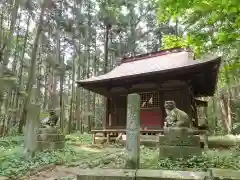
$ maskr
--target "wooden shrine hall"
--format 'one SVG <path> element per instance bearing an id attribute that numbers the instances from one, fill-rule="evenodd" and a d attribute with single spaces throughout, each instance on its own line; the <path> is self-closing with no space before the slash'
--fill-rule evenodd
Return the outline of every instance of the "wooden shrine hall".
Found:
<path id="1" fill-rule="evenodd" d="M 107 100 L 106 107 L 106 115 L 103 121 L 103 130 L 124 131 L 126 127 L 127 109 L 127 95 L 133 93 L 139 93 L 141 98 L 140 121 L 141 131 L 156 132 L 163 128 L 165 118 L 164 101 L 169 100 L 174 100 L 178 108 L 186 112 L 192 120 L 192 126 L 198 128 L 198 123 L 197 106 L 207 106 L 207 102 L 201 101 L 195 98 L 202 97 L 213 96 L 215 91 L 217 81 L 217 77 L 221 60 L 221 57 L 213 57 L 208 59 L 198 60 L 193 60 L 192 53 L 182 48 L 174 48 L 131 57 L 122 58 L 121 64 L 116 67 L 111 71 L 106 74 L 84 80 L 77 81 L 78 86 L 99 94 L 105 96 Z"/>

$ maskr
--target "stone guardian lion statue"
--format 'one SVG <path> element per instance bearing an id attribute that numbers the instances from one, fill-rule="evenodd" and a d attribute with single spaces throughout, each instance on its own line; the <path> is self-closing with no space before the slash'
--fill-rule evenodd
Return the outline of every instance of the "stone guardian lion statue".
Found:
<path id="1" fill-rule="evenodd" d="M 188 114 L 181 110 L 177 108 L 175 102 L 173 101 L 165 101 L 165 103 L 164 105 L 167 117 L 166 118 L 166 126 L 169 127 L 190 127 L 190 119 L 188 115 Z"/>

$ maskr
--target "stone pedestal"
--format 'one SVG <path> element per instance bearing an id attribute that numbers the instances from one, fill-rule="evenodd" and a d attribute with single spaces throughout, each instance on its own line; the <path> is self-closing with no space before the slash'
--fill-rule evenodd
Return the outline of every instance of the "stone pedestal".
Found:
<path id="1" fill-rule="evenodd" d="M 39 131 L 37 138 L 37 150 L 41 151 L 46 150 L 53 150 L 60 149 L 64 148 L 65 144 L 65 136 L 62 134 L 60 132 L 57 128 L 53 127 L 48 127 L 44 128 L 40 128 Z"/>
<path id="2" fill-rule="evenodd" d="M 187 158 L 190 156 L 198 156 L 202 153 L 200 145 L 200 137 L 198 136 L 193 135 L 193 131 L 191 129 L 187 128 L 182 128 L 172 127 L 170 128 L 165 128 L 164 131 L 164 135 L 160 135 L 159 138 L 159 157 L 162 158 L 169 158 L 173 159 L 182 158 Z"/>

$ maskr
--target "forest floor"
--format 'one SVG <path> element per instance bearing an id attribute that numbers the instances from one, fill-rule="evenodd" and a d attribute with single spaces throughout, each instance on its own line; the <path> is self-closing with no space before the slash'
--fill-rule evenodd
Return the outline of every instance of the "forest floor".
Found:
<path id="1" fill-rule="evenodd" d="M 25 159 L 23 151 L 23 137 L 19 136 L 15 137 L 0 138 L 0 176 L 10 177 L 10 179 L 33 180 L 40 180 L 47 179 L 45 180 L 75 179 L 80 169 L 95 168 L 124 168 L 124 148 L 125 147 L 111 144 L 107 145 L 91 145 L 91 135 L 85 134 L 83 135 L 76 133 L 67 136 L 66 148 L 62 150 L 51 152 L 43 152 L 37 153 L 35 157 L 31 159 Z M 219 150 L 221 149 L 214 149 L 205 151 L 201 157 L 193 157 L 187 160 L 179 160 L 175 161 L 168 159 L 158 161 L 158 152 L 157 148 L 148 148 L 141 145 L 140 162 L 140 168 L 155 169 L 190 170 L 199 170 L 204 171 L 210 168 L 221 168 L 240 169 L 240 152 L 238 148 Z"/>
<path id="2" fill-rule="evenodd" d="M 48 165 L 41 169 L 40 168 L 38 172 L 26 176 L 21 178 L 23 180 L 27 179 L 36 180 L 49 180 L 68 179 L 76 179 L 77 174 L 79 173 L 80 169 L 91 168 L 98 167 L 102 167 L 102 164 L 107 164 L 111 162 L 115 159 L 121 154 L 122 150 L 123 149 L 111 148 L 107 148 L 101 149 L 85 147 L 79 147 L 79 149 L 84 149 L 88 151 L 92 152 L 91 156 L 83 158 L 82 160 L 74 161 L 70 163 L 63 165 Z"/>

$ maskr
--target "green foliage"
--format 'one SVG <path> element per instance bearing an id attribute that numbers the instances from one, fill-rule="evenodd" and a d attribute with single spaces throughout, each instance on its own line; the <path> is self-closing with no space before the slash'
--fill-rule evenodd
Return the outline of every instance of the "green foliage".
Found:
<path id="1" fill-rule="evenodd" d="M 77 144 L 75 143 L 80 144 L 90 144 L 92 141 L 92 136 L 88 134 L 80 134 L 79 132 L 75 132 L 77 133 L 73 133 L 68 135 L 67 134 L 65 138 L 66 138 L 68 144 Z"/>
<path id="2" fill-rule="evenodd" d="M 158 150 L 155 150 L 147 148 L 143 146 L 141 146 L 140 155 L 140 167 L 143 168 L 153 169 L 157 168 L 158 161 L 159 157 L 159 153 Z"/>
<path id="3" fill-rule="evenodd" d="M 158 168 L 162 169 L 181 170 L 190 170 L 207 171 L 207 169 L 212 168 L 234 169 L 240 169 L 239 163 L 240 159 L 239 157 L 239 153 L 237 150 L 233 150 L 224 152 L 220 152 L 216 150 L 217 151 L 212 151 L 204 153 L 202 156 L 198 157 L 195 156 L 188 159 L 179 159 L 174 161 L 169 159 L 161 160 L 158 163 Z"/>
<path id="4" fill-rule="evenodd" d="M 91 144 L 91 135 L 85 134 L 82 135 L 77 132 L 66 137 L 67 141 L 67 145 L 66 149 L 51 152 L 47 151 L 36 153 L 35 157 L 28 159 L 25 158 L 23 151 L 23 147 L 19 146 L 23 143 L 23 138 L 19 136 L 15 138 L 14 137 L 2 138 L 1 140 L 7 142 L 3 147 L 1 144 L 0 153 L 0 175 L 13 178 L 17 178 L 24 175 L 29 171 L 38 169 L 44 165 L 53 164 L 64 164 L 70 166 L 86 165 L 82 167 L 100 167 L 123 168 L 125 161 L 124 156 L 119 148 L 119 154 L 112 154 L 116 152 L 116 148 L 105 150 L 99 147 L 91 150 L 89 145 L 81 147 L 81 145 Z M 198 157 L 191 157 L 188 159 L 184 159 L 173 160 L 169 159 L 159 160 L 158 156 L 159 154 L 158 149 L 152 149 L 141 146 L 140 155 L 140 164 L 141 168 L 154 169 L 188 170 L 197 170 L 205 171 L 209 168 L 221 168 L 240 169 L 240 152 L 238 148 L 227 150 L 209 150 L 204 152 L 202 156 Z M 229 142 L 230 138 L 226 138 L 221 136 L 222 137 L 217 137 L 209 138 L 210 142 L 220 142 L 220 144 L 232 142 L 234 141 Z M 71 177 L 66 177 L 63 179 L 71 179 Z"/>
<path id="5" fill-rule="evenodd" d="M 15 147 L 15 146 L 23 144 L 24 140 L 23 136 L 9 136 L 7 137 L 0 137 L 0 146 L 9 147 Z M 1 142 L 6 142 L 5 145 L 5 146 L 1 144 L 3 143 Z"/>
<path id="6" fill-rule="evenodd" d="M 27 160 L 22 152 L 24 150 L 20 147 L 15 148 L 2 150 L 4 151 L 3 155 L 5 155 L 3 157 L 1 152 L 0 169 L 0 175 L 4 176 L 8 176 L 18 177 L 24 175 L 27 171 L 35 169 L 40 167 L 41 166 L 54 163 L 55 164 L 62 164 L 72 160 L 76 155 L 76 154 L 73 150 L 69 149 L 62 150 L 51 152 L 46 151 L 44 152 L 40 152 L 35 155 L 34 158 L 28 159 Z"/>
<path id="7" fill-rule="evenodd" d="M 158 161 L 158 168 L 162 169 L 181 170 L 190 170 L 207 171 L 207 169 L 212 168 L 234 169 L 238 169 L 240 168 L 239 163 L 239 152 L 238 154 L 234 153 L 230 153 L 225 155 L 212 155 L 212 156 L 206 153 L 199 157 L 195 156 L 194 156 L 188 159 L 183 159 L 173 160 L 167 159 Z M 220 154 L 219 151 L 218 154 Z"/>
<path id="8" fill-rule="evenodd" d="M 65 177 L 61 178 L 56 179 L 58 180 L 74 180 L 76 178 L 72 177 Z"/>
<path id="9" fill-rule="evenodd" d="M 213 46 L 218 45 L 228 44 L 236 41 L 240 37 L 236 30 L 240 28 L 240 18 L 239 20 L 240 7 L 239 3 L 235 0 L 226 1 L 214 0 L 207 1 L 203 0 L 195 0 L 191 1 L 185 0 L 179 0 L 175 1 L 171 0 L 158 0 L 159 14 L 159 18 L 162 20 L 166 20 L 170 18 L 175 18 L 177 17 L 182 19 L 182 23 L 185 25 L 192 36 L 197 38 L 196 41 L 203 40 L 207 41 L 208 40 L 212 40 Z"/>
<path id="10" fill-rule="evenodd" d="M 18 127 L 17 126 L 13 126 L 15 127 L 12 127 L 9 129 L 7 134 L 9 135 L 7 136 L 14 137 L 18 137 L 20 135 L 18 131 Z"/>
<path id="11" fill-rule="evenodd" d="M 217 168 L 236 169 L 240 169 L 240 164 L 239 166 L 240 158 L 240 153 L 238 149 L 224 150 L 209 150 L 203 153 L 203 155 L 199 157 L 191 157 L 188 159 L 180 159 L 174 160 L 168 159 L 158 160 L 158 150 L 154 150 L 147 148 L 141 148 L 141 168 L 156 169 L 156 168 L 160 169 L 177 170 L 192 170 L 205 171 L 209 168 Z"/>
<path id="12" fill-rule="evenodd" d="M 168 49 L 178 47 L 187 47 L 188 45 L 188 43 L 186 39 L 179 37 L 175 35 L 164 35 L 163 38 L 163 45 L 161 49 Z"/>
<path id="13" fill-rule="evenodd" d="M 105 25 L 110 25 L 114 24 L 119 16 L 120 12 L 120 8 L 119 4 L 114 1 L 110 0 L 111 1 L 106 1 L 98 0 L 100 10 L 99 12 L 99 16 L 100 20 L 102 20 L 103 21 Z"/>
<path id="14" fill-rule="evenodd" d="M 239 43 L 238 41 L 240 37 L 239 28 L 240 30 L 240 20 L 239 16 L 240 12 L 240 3 L 236 0 L 223 1 L 219 0 L 195 0 L 191 1 L 185 0 L 157 0 L 157 6 L 158 18 L 160 23 L 178 20 L 178 24 L 182 26 L 187 36 L 186 40 L 194 52 L 196 57 L 200 56 L 209 52 L 218 52 L 218 54 L 222 55 L 224 60 L 223 64 L 223 68 L 221 68 L 219 76 L 219 83 L 221 87 L 226 86 L 232 83 L 233 79 L 239 76 Z M 173 44 L 175 43 L 173 40 Z"/>
<path id="15" fill-rule="evenodd" d="M 5 176 L 14 178 L 22 176 L 28 171 L 37 169 L 44 165 L 53 164 L 69 164 L 79 160 L 86 159 L 93 156 L 93 154 L 97 154 L 97 152 L 88 151 L 88 149 L 81 148 L 77 146 L 71 146 L 71 144 L 78 144 L 76 145 L 89 144 L 91 141 L 91 135 L 85 134 L 87 135 L 82 135 L 78 133 L 74 133 L 66 137 L 68 141 L 67 144 L 68 144 L 66 148 L 62 150 L 59 150 L 51 152 L 50 151 L 38 152 L 33 158 L 27 159 L 24 153 L 23 142 L 24 144 L 24 139 L 22 136 L 12 137 L 8 137 L 0 138 L 0 176 Z"/>

